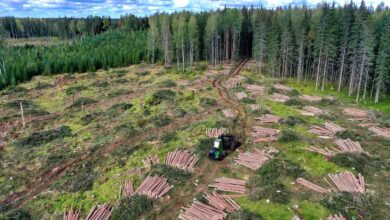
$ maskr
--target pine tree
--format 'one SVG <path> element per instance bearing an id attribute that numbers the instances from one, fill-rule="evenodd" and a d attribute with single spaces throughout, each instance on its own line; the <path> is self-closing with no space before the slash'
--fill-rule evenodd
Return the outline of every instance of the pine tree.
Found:
<path id="1" fill-rule="evenodd" d="M 388 16 L 385 21 L 383 31 L 380 42 L 380 46 L 378 55 L 377 60 L 376 73 L 377 71 L 376 83 L 375 102 L 376 104 L 379 100 L 381 91 L 385 89 L 386 87 L 389 88 L 390 80 L 390 19 Z"/>
<path id="2" fill-rule="evenodd" d="M 199 44 L 199 34 L 197 21 L 196 16 L 192 15 L 191 16 L 188 23 L 188 38 L 190 42 L 190 64 L 191 68 L 193 66 L 193 62 L 197 60 L 199 55 L 199 50 L 198 52 Z"/>

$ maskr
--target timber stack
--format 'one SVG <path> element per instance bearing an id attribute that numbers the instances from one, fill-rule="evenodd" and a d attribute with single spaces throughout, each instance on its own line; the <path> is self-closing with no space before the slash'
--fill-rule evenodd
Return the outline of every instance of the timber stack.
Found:
<path id="1" fill-rule="evenodd" d="M 216 138 L 223 134 L 224 134 L 228 131 L 227 130 L 226 128 L 207 128 L 206 131 L 206 135 L 211 138 Z"/>
<path id="2" fill-rule="evenodd" d="M 387 139 L 390 139 L 390 128 L 373 127 L 372 127 L 371 127 L 368 129 L 376 134 L 376 135 L 381 136 Z"/>
<path id="3" fill-rule="evenodd" d="M 227 118 L 233 118 L 237 117 L 238 114 L 236 113 L 238 112 L 232 109 L 224 109 L 223 111 L 222 109 L 223 115 Z"/>
<path id="4" fill-rule="evenodd" d="M 344 108 L 342 111 L 343 114 L 351 117 L 350 120 L 357 121 L 364 121 L 369 120 L 369 115 L 367 111 L 355 108 Z"/>
<path id="5" fill-rule="evenodd" d="M 208 202 L 211 205 L 215 208 L 221 211 L 225 211 L 230 212 L 238 211 L 240 208 L 240 206 L 232 199 L 227 197 L 223 197 L 220 195 L 215 191 L 211 194 L 205 193 L 204 197 Z"/>
<path id="6" fill-rule="evenodd" d="M 283 103 L 289 100 L 290 100 L 290 96 L 289 98 L 288 96 L 277 93 L 273 93 L 271 97 L 271 100 L 275 102 L 279 102 Z"/>
<path id="7" fill-rule="evenodd" d="M 188 207 L 184 207 L 183 210 L 179 215 L 179 219 L 184 220 L 220 220 L 224 219 L 227 215 L 226 213 L 211 206 L 198 201 L 193 201 L 193 203 Z"/>
<path id="8" fill-rule="evenodd" d="M 353 141 L 350 139 L 336 139 L 335 142 L 341 152 L 346 153 L 364 153 L 364 151 L 361 146 L 359 142 L 357 141 Z"/>
<path id="9" fill-rule="evenodd" d="M 313 106 L 306 106 L 302 108 L 304 109 L 300 111 L 302 115 L 307 116 L 318 116 L 325 113 L 324 112 L 323 110 Z"/>
<path id="10" fill-rule="evenodd" d="M 365 191 L 365 181 L 363 176 L 359 173 L 357 178 L 351 172 L 347 171 L 346 172 L 342 172 L 337 174 L 328 174 L 328 176 L 331 181 L 336 188 L 334 188 L 331 184 L 331 186 L 335 191 L 346 192 L 353 192 L 364 193 Z"/>
<path id="11" fill-rule="evenodd" d="M 330 216 L 326 219 L 329 220 L 348 220 L 341 214 L 335 214 Z"/>
<path id="12" fill-rule="evenodd" d="M 292 90 L 293 89 L 289 87 L 278 83 L 276 84 L 274 84 L 273 87 L 278 90 L 284 92 L 291 92 Z"/>
<path id="13" fill-rule="evenodd" d="M 248 84 L 246 86 L 245 84 L 245 89 L 251 93 L 253 95 L 263 95 L 265 92 L 265 87 L 263 86 Z"/>
<path id="14" fill-rule="evenodd" d="M 242 165 L 247 167 L 253 170 L 257 170 L 271 158 L 271 156 L 264 150 L 255 149 L 254 152 L 251 152 L 239 153 L 235 159 L 235 162 Z"/>
<path id="15" fill-rule="evenodd" d="M 176 150 L 172 152 L 169 152 L 165 160 L 165 164 L 166 164 L 170 166 L 185 170 L 192 171 L 193 171 L 194 166 L 198 160 L 198 158 L 196 155 L 190 154 L 190 152 L 186 150 Z"/>
<path id="16" fill-rule="evenodd" d="M 135 193 L 140 195 L 144 195 L 150 197 L 148 198 L 152 198 L 157 199 L 161 197 L 174 187 L 174 186 L 169 184 L 166 178 L 157 176 L 148 176 L 141 184 L 138 188 Z"/>
<path id="17" fill-rule="evenodd" d="M 209 187 L 215 188 L 220 191 L 231 192 L 244 194 L 247 190 L 245 186 L 246 182 L 247 181 L 237 179 L 229 178 L 221 177 L 223 178 L 218 178 L 216 179 L 214 184 L 210 184 Z"/>
<path id="18" fill-rule="evenodd" d="M 121 188 L 121 195 L 127 197 L 131 197 L 135 195 L 135 193 L 133 185 L 131 181 L 130 180 L 126 180 L 124 183 L 124 184 Z"/>
<path id="19" fill-rule="evenodd" d="M 90 211 L 87 217 L 86 216 L 86 220 L 106 220 L 110 219 L 112 212 L 112 207 L 108 204 L 106 203 L 102 205 L 95 205 Z"/>
<path id="20" fill-rule="evenodd" d="M 311 190 L 319 193 L 324 194 L 328 192 L 328 190 L 311 182 L 306 180 L 302 178 L 298 178 L 296 181 L 296 182 L 305 187 Z"/>
<path id="21" fill-rule="evenodd" d="M 318 96 L 303 95 L 299 96 L 299 98 L 305 101 L 313 102 L 317 102 L 322 100 L 323 99 L 319 96 Z"/>
<path id="22" fill-rule="evenodd" d="M 278 123 L 281 118 L 277 116 L 269 114 L 265 114 L 258 118 L 255 118 L 255 119 L 260 121 L 260 124 L 267 124 Z"/>
<path id="23" fill-rule="evenodd" d="M 80 209 L 76 211 L 77 210 L 72 209 L 74 208 L 72 206 L 71 208 L 68 212 L 64 211 L 63 218 L 63 220 L 78 220 L 80 216 Z"/>
<path id="24" fill-rule="evenodd" d="M 340 153 L 340 151 L 336 149 L 333 149 L 331 150 L 327 148 L 323 149 L 324 148 L 320 148 L 316 146 L 309 146 L 311 147 L 307 148 L 308 151 L 315 152 L 323 155 L 327 157 L 332 157 L 336 155 L 338 153 Z"/>
<path id="25" fill-rule="evenodd" d="M 247 94 L 243 92 L 237 92 L 239 93 L 235 93 L 235 95 L 238 100 L 243 100 L 241 99 L 247 98 Z"/>

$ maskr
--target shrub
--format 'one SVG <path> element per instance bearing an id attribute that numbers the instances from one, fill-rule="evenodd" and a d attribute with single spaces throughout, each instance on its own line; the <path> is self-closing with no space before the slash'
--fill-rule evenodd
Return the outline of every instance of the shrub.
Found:
<path id="1" fill-rule="evenodd" d="M 170 184 L 176 185 L 180 185 L 187 182 L 191 175 L 191 173 L 178 168 L 173 167 L 163 164 L 154 164 L 156 165 L 152 165 L 151 169 L 148 175 L 156 176 L 163 176 L 167 178 Z"/>
<path id="2" fill-rule="evenodd" d="M 71 108 L 76 108 L 81 107 L 85 105 L 96 103 L 97 101 L 93 99 L 89 98 L 82 97 L 80 98 L 79 98 L 76 100 L 74 102 L 70 107 Z"/>
<path id="3" fill-rule="evenodd" d="M 354 168 L 356 171 L 364 174 L 366 170 L 367 167 L 370 166 L 371 162 L 372 162 L 370 157 L 367 154 L 363 153 L 340 153 L 331 158 L 330 161 L 331 161 L 338 165 L 343 167 Z"/>
<path id="4" fill-rule="evenodd" d="M 129 81 L 128 80 L 123 78 L 118 78 L 120 79 L 116 79 L 112 82 L 120 84 L 128 83 Z"/>
<path id="5" fill-rule="evenodd" d="M 255 101 L 257 100 L 253 99 L 246 97 L 247 98 L 243 98 L 241 101 L 242 103 L 247 104 L 254 104 L 257 102 Z"/>
<path id="6" fill-rule="evenodd" d="M 229 220 L 263 220 L 264 218 L 256 213 L 250 212 L 244 209 L 245 210 L 240 210 L 229 214 L 227 218 Z"/>
<path id="7" fill-rule="evenodd" d="M 216 100 L 212 98 L 203 97 L 201 98 L 200 99 L 200 105 L 203 107 L 215 106 L 217 105 L 217 101 Z"/>
<path id="8" fill-rule="evenodd" d="M 283 104 L 290 106 L 299 106 L 303 105 L 301 101 L 300 100 L 295 98 L 292 98 L 288 100 Z"/>
<path id="9" fill-rule="evenodd" d="M 28 210 L 24 209 L 16 209 L 18 210 L 13 210 L 6 213 L 4 215 L 0 214 L 0 219 L 9 220 L 31 220 L 32 218 L 32 216 Z M 1 208 L 0 210 L 1 212 Z"/>
<path id="10" fill-rule="evenodd" d="M 35 87 L 36 90 L 40 90 L 50 88 L 54 86 L 48 83 L 42 82 L 39 81 Z"/>
<path id="11" fill-rule="evenodd" d="M 161 141 L 164 141 L 162 142 L 167 143 L 173 140 L 176 140 L 177 139 L 175 130 L 174 132 L 165 133 L 160 137 Z"/>
<path id="12" fill-rule="evenodd" d="M 176 94 L 177 93 L 171 90 L 159 90 L 152 94 L 152 96 L 147 98 L 146 101 L 147 104 L 153 105 L 157 105 L 161 103 L 163 101 L 171 101 L 175 98 Z"/>
<path id="13" fill-rule="evenodd" d="M 134 92 L 130 90 L 120 89 L 116 91 L 114 91 L 108 94 L 108 96 L 113 98 L 118 96 L 127 95 L 132 93 Z"/>
<path id="14" fill-rule="evenodd" d="M 334 105 L 338 103 L 337 102 L 335 99 L 323 98 L 318 102 L 319 105 L 324 106 Z"/>
<path id="15" fill-rule="evenodd" d="M 134 73 L 139 77 L 146 76 L 150 74 L 150 72 L 148 71 L 143 71 L 141 72 Z"/>
<path id="16" fill-rule="evenodd" d="M 207 69 L 208 67 L 207 63 L 199 63 L 201 64 L 197 65 L 197 70 L 202 71 L 208 70 Z"/>
<path id="17" fill-rule="evenodd" d="M 82 117 L 80 118 L 82 119 L 80 119 L 83 125 L 87 125 L 89 124 L 101 114 L 97 113 L 90 113 L 92 114 L 87 114 Z"/>
<path id="18" fill-rule="evenodd" d="M 300 92 L 298 90 L 294 89 L 290 92 L 290 95 L 296 97 L 300 95 Z"/>
<path id="19" fill-rule="evenodd" d="M 29 136 L 16 141 L 14 145 L 21 147 L 35 147 L 47 143 L 56 139 L 67 137 L 72 135 L 71 130 L 68 126 L 60 126 L 62 127 L 50 130 L 35 132 L 29 135 Z"/>
<path id="20" fill-rule="evenodd" d="M 206 156 L 207 156 L 209 150 L 213 145 L 213 141 L 215 141 L 211 138 L 203 138 L 202 140 L 201 138 L 194 148 L 195 150 L 195 154 L 196 154 L 202 158 Z"/>
<path id="21" fill-rule="evenodd" d="M 65 91 L 65 92 L 67 95 L 71 95 L 75 94 L 84 90 L 87 90 L 87 87 L 80 85 L 78 86 L 68 87 Z"/>
<path id="22" fill-rule="evenodd" d="M 120 133 L 127 136 L 127 137 L 131 137 L 135 135 L 138 131 L 133 124 L 125 123 L 126 124 L 122 124 L 114 128 L 114 129 L 116 133 Z"/>
<path id="23" fill-rule="evenodd" d="M 96 174 L 93 170 L 93 166 L 92 162 L 87 162 L 80 165 L 73 170 L 69 171 L 58 181 L 52 186 L 54 189 L 72 193 L 82 191 L 86 191 L 91 190 L 93 186 L 93 182 L 96 176 Z"/>
<path id="24" fill-rule="evenodd" d="M 355 141 L 361 141 L 362 139 L 360 135 L 355 132 L 351 130 L 346 130 L 344 131 L 338 132 L 336 133 L 336 137 L 344 139 L 348 139 L 349 138 Z"/>
<path id="25" fill-rule="evenodd" d="M 159 83 L 160 86 L 163 87 L 175 87 L 177 85 L 176 82 L 173 81 L 173 80 L 167 79 L 169 80 L 165 80 Z"/>
<path id="26" fill-rule="evenodd" d="M 149 212 L 153 207 L 153 201 L 144 196 L 136 195 L 135 196 L 123 198 L 120 201 L 119 205 L 113 210 L 111 218 L 113 220 L 132 220 L 137 219 L 147 212 Z"/>
<path id="27" fill-rule="evenodd" d="M 149 123 L 153 123 L 154 125 L 158 127 L 162 127 L 168 125 L 172 120 L 171 118 L 165 115 L 156 115 L 158 116 L 154 116 L 149 119 Z"/>
<path id="28" fill-rule="evenodd" d="M 280 136 L 279 141 L 283 142 L 287 142 L 296 141 L 300 139 L 299 135 L 295 132 L 293 130 L 287 129 L 289 130 L 284 130 L 282 131 Z"/>
<path id="29" fill-rule="evenodd" d="M 277 90 L 276 88 L 272 86 L 273 87 L 270 87 L 267 91 L 268 94 L 272 94 L 278 91 Z"/>
<path id="30" fill-rule="evenodd" d="M 279 203 L 286 204 L 290 201 L 291 197 L 291 192 L 289 192 L 283 184 L 279 182 L 274 182 L 274 183 L 264 186 L 260 187 L 256 187 L 250 190 L 249 195 L 249 199 L 252 200 L 256 201 L 257 200 L 266 198 L 269 199 L 274 202 Z"/>
<path id="31" fill-rule="evenodd" d="M 109 83 L 105 81 L 98 81 L 94 83 L 93 82 L 93 86 L 97 87 L 101 87 L 101 88 L 109 86 Z"/>
<path id="32" fill-rule="evenodd" d="M 131 109 L 133 106 L 133 104 L 129 103 L 116 103 L 118 104 L 114 104 L 110 109 L 110 110 L 119 111 L 117 110 L 124 111 Z"/>
<path id="33" fill-rule="evenodd" d="M 285 124 L 289 126 L 293 126 L 299 124 L 305 124 L 305 121 L 303 119 L 292 116 L 287 117 L 289 118 L 283 119 L 280 121 L 282 122 L 280 123 Z"/>

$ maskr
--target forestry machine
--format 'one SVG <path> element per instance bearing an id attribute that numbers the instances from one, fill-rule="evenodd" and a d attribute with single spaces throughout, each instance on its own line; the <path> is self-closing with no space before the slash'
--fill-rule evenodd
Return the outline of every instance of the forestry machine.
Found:
<path id="1" fill-rule="evenodd" d="M 239 143 L 236 137 L 232 135 L 227 135 L 223 134 L 214 140 L 213 145 L 208 154 L 208 157 L 213 160 L 218 160 L 220 161 L 224 159 L 228 152 L 226 151 L 234 151 L 238 146 L 239 148 Z"/>

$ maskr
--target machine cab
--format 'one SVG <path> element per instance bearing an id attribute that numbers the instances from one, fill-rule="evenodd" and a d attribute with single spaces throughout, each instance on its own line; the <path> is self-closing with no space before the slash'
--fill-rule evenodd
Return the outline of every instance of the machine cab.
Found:
<path id="1" fill-rule="evenodd" d="M 220 139 L 216 139 L 214 140 L 214 144 L 213 148 L 220 149 L 222 140 Z"/>

